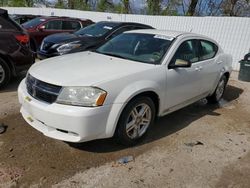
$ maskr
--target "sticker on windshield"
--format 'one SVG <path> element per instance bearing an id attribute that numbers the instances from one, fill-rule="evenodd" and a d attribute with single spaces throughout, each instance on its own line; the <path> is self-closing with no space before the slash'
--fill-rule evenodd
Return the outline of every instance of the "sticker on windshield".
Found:
<path id="1" fill-rule="evenodd" d="M 105 29 L 112 30 L 114 28 L 107 26 L 102 27 Z"/>
<path id="2" fill-rule="evenodd" d="M 175 37 L 171 37 L 163 35 L 155 35 L 154 38 L 166 40 L 168 40 L 172 41 L 174 38 Z"/>
<path id="3" fill-rule="evenodd" d="M 40 19 L 41 22 L 47 21 L 44 19 Z"/>

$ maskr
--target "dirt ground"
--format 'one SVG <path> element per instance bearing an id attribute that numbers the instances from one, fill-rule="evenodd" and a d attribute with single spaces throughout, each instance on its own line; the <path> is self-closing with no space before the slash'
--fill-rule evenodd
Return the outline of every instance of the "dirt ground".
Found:
<path id="1" fill-rule="evenodd" d="M 225 94 L 224 99 L 219 105 L 207 105 L 205 101 L 200 101 L 190 106 L 159 119 L 151 129 L 145 139 L 138 145 L 132 148 L 126 148 L 115 143 L 112 139 L 100 140 L 79 144 L 70 144 L 45 137 L 26 123 L 20 115 L 16 89 L 22 77 L 19 77 L 17 81 L 13 81 L 9 87 L 4 90 L 0 91 L 0 122 L 8 126 L 7 132 L 0 134 L 0 187 L 101 187 L 171 187 L 185 187 L 189 188 L 212 187 L 250 187 L 250 87 L 250 83 L 237 81 L 237 73 L 233 73 Z M 117 160 L 125 156 L 133 156 L 134 160 L 125 165 L 117 164 Z"/>

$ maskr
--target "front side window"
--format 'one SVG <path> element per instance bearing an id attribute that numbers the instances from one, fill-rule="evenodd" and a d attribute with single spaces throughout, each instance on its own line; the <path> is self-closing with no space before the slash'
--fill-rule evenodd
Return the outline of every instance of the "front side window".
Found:
<path id="1" fill-rule="evenodd" d="M 200 61 L 201 61 L 213 58 L 216 55 L 218 48 L 214 43 L 208 41 L 202 40 L 200 42 L 200 49 L 201 47 L 200 54 Z"/>
<path id="2" fill-rule="evenodd" d="M 48 30 L 62 30 L 62 22 L 59 20 L 52 20 L 54 21 L 50 21 L 45 24 L 45 29 Z"/>
<path id="3" fill-rule="evenodd" d="M 194 63 L 198 61 L 199 60 L 196 46 L 197 42 L 196 40 L 190 40 L 183 42 L 179 47 L 176 52 L 171 61 L 171 63 L 173 63 L 177 60 L 190 61 L 188 62 Z"/>
<path id="4" fill-rule="evenodd" d="M 130 60 L 146 63 L 151 64 L 160 64 L 163 58 L 170 46 L 172 42 L 173 38 L 166 36 L 149 34 L 135 33 L 124 33 L 112 39 L 96 50 L 97 53 L 99 53 L 117 57 Z"/>

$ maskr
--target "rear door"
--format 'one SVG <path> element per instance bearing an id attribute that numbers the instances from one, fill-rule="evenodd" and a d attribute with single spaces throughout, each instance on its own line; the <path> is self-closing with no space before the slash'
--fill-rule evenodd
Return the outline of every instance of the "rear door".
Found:
<path id="1" fill-rule="evenodd" d="M 222 69 L 222 64 L 219 60 L 218 61 L 216 56 L 218 49 L 217 45 L 209 41 L 205 40 L 199 40 L 199 63 L 198 61 L 200 72 L 202 75 L 201 80 L 202 78 L 201 91 L 202 93 L 211 92 L 211 90 L 215 84 L 215 83 L 218 79 L 219 74 Z"/>

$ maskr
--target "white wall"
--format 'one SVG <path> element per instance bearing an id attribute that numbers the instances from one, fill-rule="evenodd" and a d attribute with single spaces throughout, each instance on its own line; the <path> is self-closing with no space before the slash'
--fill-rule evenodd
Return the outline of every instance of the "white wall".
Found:
<path id="1" fill-rule="evenodd" d="M 190 31 L 196 33 L 202 34 L 210 37 L 214 39 L 221 45 L 225 52 L 231 54 L 233 57 L 233 64 L 234 70 L 239 70 L 239 65 L 238 61 L 243 58 L 245 54 L 249 51 L 250 47 L 250 18 L 232 17 L 204 17 L 162 16 L 129 15 L 121 14 L 105 13 L 84 11 L 70 10 L 59 9 L 43 8 L 11 8 L 6 8 L 10 14 L 32 14 L 45 15 L 66 16 L 82 18 L 87 18 L 92 20 L 96 22 L 106 20 L 118 21 L 122 21 L 139 22 L 151 25 L 158 29 L 165 29 L 185 31 Z"/>

